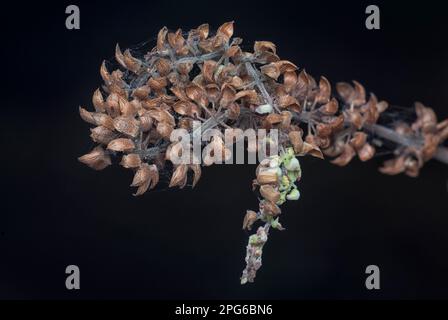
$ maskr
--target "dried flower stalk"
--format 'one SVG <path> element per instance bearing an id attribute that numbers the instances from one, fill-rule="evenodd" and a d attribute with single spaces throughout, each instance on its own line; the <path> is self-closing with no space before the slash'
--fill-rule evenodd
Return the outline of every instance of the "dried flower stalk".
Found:
<path id="1" fill-rule="evenodd" d="M 448 150 L 442 145 L 448 137 L 448 119 L 439 123 L 433 110 L 419 103 L 415 105 L 415 119 L 414 123 L 398 122 L 392 125 L 383 125 L 382 118 L 388 111 L 388 103 L 380 100 L 373 94 L 367 95 L 365 88 L 359 82 L 337 83 L 334 90 L 326 77 L 317 80 L 291 62 L 279 58 L 276 45 L 268 41 L 256 41 L 252 52 L 242 51 L 240 38 L 233 37 L 233 22 L 226 22 L 213 34 L 206 23 L 184 34 L 180 29 L 172 33 L 165 27 L 159 31 L 156 46 L 143 57 L 136 56 L 129 48 L 123 52 L 117 44 L 115 52 L 118 69 L 110 71 L 104 61 L 99 70 L 105 84 L 94 92 L 92 99 L 94 111 L 79 108 L 81 118 L 95 127 L 91 130 L 91 139 L 99 145 L 78 160 L 94 169 L 101 170 L 110 165 L 112 158 L 119 158 L 121 167 L 135 171 L 131 186 L 137 188 L 136 197 L 159 184 L 159 173 L 178 151 L 178 147 L 169 138 L 174 129 L 185 128 L 194 138 L 210 129 L 279 129 L 279 155 L 263 160 L 258 167 L 252 187 L 261 195 L 258 212 L 248 210 L 242 228 L 250 230 L 257 221 L 264 223 L 249 239 L 246 255 L 246 267 L 241 278 L 241 283 L 253 282 L 261 263 L 262 250 L 271 228 L 284 230 L 279 221 L 280 205 L 287 201 L 297 200 L 300 195 L 296 183 L 302 178 L 298 156 L 309 155 L 320 158 L 329 157 L 335 165 L 344 166 L 357 156 L 362 162 L 371 159 L 386 140 L 394 145 L 393 158 L 384 162 L 379 172 L 391 175 L 401 173 L 416 177 L 425 163 L 433 158 L 448 164 Z M 196 185 L 201 176 L 200 164 L 175 164 L 168 187 L 185 187 L 188 182 L 188 171 L 193 171 L 192 187 Z M 205 150 L 218 145 L 224 157 L 228 156 L 228 147 L 217 138 L 202 145 Z M 213 165 L 214 159 L 210 153 L 204 160 L 205 165 Z M 197 129 L 192 127 L 193 119 L 202 123 Z M 249 149 L 255 151 L 259 146 L 250 144 Z"/>

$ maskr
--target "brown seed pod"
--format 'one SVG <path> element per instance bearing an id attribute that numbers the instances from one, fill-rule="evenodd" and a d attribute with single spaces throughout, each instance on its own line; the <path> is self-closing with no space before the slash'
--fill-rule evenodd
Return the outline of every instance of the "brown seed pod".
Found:
<path id="1" fill-rule="evenodd" d="M 424 137 L 424 145 L 421 151 L 423 160 L 426 161 L 430 160 L 435 154 L 437 151 L 438 146 L 440 142 L 440 139 L 438 135 L 430 134 L 425 134 Z"/>
<path id="2" fill-rule="evenodd" d="M 123 138 L 119 138 L 114 140 L 113 140 L 108 144 L 107 149 L 114 151 L 121 152 L 127 152 L 132 151 L 135 147 L 135 145 L 133 141 L 129 139 Z"/>
<path id="3" fill-rule="evenodd" d="M 178 165 L 174 171 L 169 184 L 169 187 L 180 186 L 178 187 L 182 189 L 186 184 L 187 180 L 187 174 L 188 166 L 184 164 L 180 164 L 182 165 Z"/>
<path id="4" fill-rule="evenodd" d="M 245 230 L 251 230 L 252 226 L 257 219 L 257 214 L 256 212 L 251 210 L 247 210 L 243 221 L 243 225 L 242 229 Z"/>
<path id="5" fill-rule="evenodd" d="M 318 123 L 316 127 L 316 132 L 318 137 L 323 138 L 329 137 L 332 133 L 332 127 L 328 124 L 322 123 Z"/>
<path id="6" fill-rule="evenodd" d="M 315 98 L 315 101 L 318 103 L 328 103 L 331 96 L 331 86 L 329 82 L 326 78 L 322 76 L 320 79 L 319 84 L 319 91 Z"/>
<path id="7" fill-rule="evenodd" d="M 276 45 L 273 43 L 269 41 L 255 41 L 254 46 L 254 52 L 255 54 L 259 54 L 267 51 L 271 52 L 274 54 L 276 54 Z"/>
<path id="8" fill-rule="evenodd" d="M 283 76 L 284 88 L 287 93 L 290 93 L 292 90 L 296 85 L 298 81 L 298 77 L 296 72 L 294 71 L 286 71 Z"/>
<path id="9" fill-rule="evenodd" d="M 355 150 L 353 148 L 350 144 L 345 144 L 342 154 L 339 156 L 330 162 L 339 166 L 344 166 L 348 164 L 356 154 Z"/>
<path id="10" fill-rule="evenodd" d="M 232 36 L 234 31 L 234 27 L 233 26 L 234 22 L 232 21 L 222 24 L 217 31 L 217 35 L 218 35 L 222 36 L 225 40 L 225 42 L 228 42 Z"/>
<path id="11" fill-rule="evenodd" d="M 140 130 L 141 128 L 142 132 L 146 132 L 150 130 L 152 128 L 153 124 L 153 120 L 151 116 L 147 113 L 146 112 L 139 116 Z"/>
<path id="12" fill-rule="evenodd" d="M 139 155 L 135 154 L 129 154 L 127 155 L 123 155 L 122 159 L 120 163 L 124 168 L 136 168 L 140 167 L 141 163 L 141 160 Z"/>
<path id="13" fill-rule="evenodd" d="M 193 119 L 187 118 L 184 117 L 184 118 L 179 119 L 178 124 L 177 123 L 178 128 L 182 129 L 186 129 L 188 131 L 192 129 L 193 127 Z"/>
<path id="14" fill-rule="evenodd" d="M 149 115 L 154 119 L 159 122 L 164 122 L 172 126 L 176 125 L 175 124 L 175 122 L 174 118 L 167 110 L 163 109 L 150 109 L 152 110 L 148 110 L 147 114 Z"/>
<path id="15" fill-rule="evenodd" d="M 338 115 L 340 116 L 329 118 L 327 123 L 330 125 L 333 131 L 334 132 L 338 131 L 343 128 L 345 120 L 343 115 Z"/>
<path id="16" fill-rule="evenodd" d="M 96 124 L 96 120 L 94 119 L 93 114 L 89 112 L 85 109 L 80 106 L 79 109 L 80 117 L 86 122 L 92 124 Z"/>
<path id="17" fill-rule="evenodd" d="M 183 63 L 179 63 L 177 66 L 177 70 L 181 75 L 188 76 L 193 67 L 193 63 L 189 62 L 185 62 Z"/>
<path id="18" fill-rule="evenodd" d="M 159 122 L 157 125 L 156 129 L 160 136 L 168 140 L 174 128 L 171 124 L 164 122 Z"/>
<path id="19" fill-rule="evenodd" d="M 113 120 L 114 125 L 115 129 L 119 132 L 135 138 L 139 134 L 140 130 L 139 126 L 139 122 L 135 119 L 133 117 L 119 116 Z"/>
<path id="20" fill-rule="evenodd" d="M 158 182 L 159 177 L 157 167 L 154 165 L 148 165 L 147 163 L 143 163 L 136 172 L 134 176 L 133 180 L 131 184 L 132 187 L 138 187 L 138 189 L 134 196 L 139 196 L 146 192 L 151 185 L 151 189 L 155 187 Z"/>
<path id="21" fill-rule="evenodd" d="M 358 82 L 354 80 L 353 79 L 354 87 L 354 96 L 352 101 L 350 102 L 355 106 L 361 106 L 366 103 L 366 92 L 364 87 Z"/>
<path id="22" fill-rule="evenodd" d="M 350 105 L 353 100 L 355 97 L 355 91 L 352 86 L 348 83 L 342 82 L 340 82 L 336 84 L 336 90 L 338 94 L 342 99 L 345 103 Z"/>
<path id="23" fill-rule="evenodd" d="M 302 150 L 303 145 L 302 132 L 300 131 L 290 131 L 288 135 L 290 141 L 296 154 L 300 153 Z"/>
<path id="24" fill-rule="evenodd" d="M 105 153 L 103 148 L 99 146 L 95 148 L 91 151 L 91 152 L 78 158 L 79 161 L 85 164 L 95 170 L 101 170 L 105 168 L 111 164 L 111 160 L 109 156 Z"/>
<path id="25" fill-rule="evenodd" d="M 262 185 L 260 188 L 260 193 L 264 199 L 265 199 L 274 203 L 278 202 L 280 198 L 280 192 L 270 185 L 266 184 L 267 185 Z"/>
<path id="26" fill-rule="evenodd" d="M 378 102 L 376 106 L 377 106 L 377 109 L 379 113 L 381 113 L 385 111 L 388 107 L 388 103 L 385 101 L 381 101 L 379 102 Z"/>
<path id="27" fill-rule="evenodd" d="M 98 88 L 94 93 L 92 98 L 92 102 L 97 112 L 104 112 L 106 111 L 105 107 L 105 103 L 102 95 L 100 90 Z"/>
<path id="28" fill-rule="evenodd" d="M 257 182 L 261 185 L 270 184 L 274 184 L 274 185 L 278 184 L 278 179 L 277 172 L 273 170 L 262 170 L 264 171 L 260 171 L 257 175 Z"/>
<path id="29" fill-rule="evenodd" d="M 281 214 L 281 210 L 275 203 L 268 201 L 264 200 L 260 202 L 260 211 L 261 211 L 266 214 L 273 216 L 277 216 L 277 215 Z"/>
<path id="30" fill-rule="evenodd" d="M 187 97 L 196 103 L 200 106 L 204 108 L 208 105 L 208 101 L 206 93 L 204 89 L 197 85 L 193 84 L 186 87 L 185 90 Z"/>
<path id="31" fill-rule="evenodd" d="M 274 79 L 277 80 L 280 75 L 280 70 L 278 66 L 274 63 L 270 63 L 270 64 L 265 65 L 260 68 L 261 72 L 269 77 Z"/>
<path id="32" fill-rule="evenodd" d="M 355 128 L 360 129 L 362 128 L 363 124 L 363 118 L 361 114 L 358 110 L 354 109 L 348 109 L 343 111 L 345 112 L 343 113 L 346 120 L 352 124 Z"/>
<path id="33" fill-rule="evenodd" d="M 320 107 L 319 110 L 321 112 L 325 115 L 333 115 L 337 112 L 339 107 L 338 104 L 337 100 L 334 98 L 332 98 L 329 102 Z"/>
<path id="34" fill-rule="evenodd" d="M 224 83 L 222 87 L 221 88 L 221 98 L 219 102 L 220 106 L 222 107 L 226 107 L 235 100 L 234 99 L 234 98 L 236 94 L 236 91 L 232 86 L 225 83 Z"/>
<path id="35" fill-rule="evenodd" d="M 119 95 L 115 93 L 111 93 L 106 99 L 105 108 L 108 114 L 113 118 L 120 115 L 120 108 L 119 103 L 120 97 Z"/>
<path id="36" fill-rule="evenodd" d="M 148 98 L 151 91 L 151 89 L 148 85 L 144 85 L 133 90 L 132 96 L 141 100 L 145 100 Z"/>
<path id="37" fill-rule="evenodd" d="M 92 116 L 95 121 L 95 124 L 98 126 L 102 126 L 107 128 L 111 130 L 115 130 L 114 129 L 113 119 L 108 115 L 103 113 L 92 113 Z"/>
<path id="38" fill-rule="evenodd" d="M 298 109 L 300 109 L 300 102 L 294 97 L 290 95 L 283 95 L 279 97 L 278 102 L 279 107 L 284 108 L 288 108 L 295 111 Z"/>
<path id="39" fill-rule="evenodd" d="M 367 135 L 366 133 L 362 132 L 355 132 L 353 135 L 353 136 L 350 141 L 350 144 L 357 150 L 361 148 L 366 143 Z"/>
<path id="40" fill-rule="evenodd" d="M 158 74 L 163 77 L 167 76 L 170 72 L 172 67 L 170 60 L 163 58 L 159 58 L 155 64 Z"/>
<path id="41" fill-rule="evenodd" d="M 190 166 L 189 164 L 189 169 L 191 169 L 192 170 L 194 175 L 193 177 L 192 188 L 194 188 L 199 180 L 201 176 L 201 166 L 198 164 L 191 164 Z"/>
<path id="42" fill-rule="evenodd" d="M 127 117 L 133 117 L 137 114 L 137 110 L 135 107 L 135 103 L 130 103 L 126 98 L 120 97 L 119 96 L 118 102 L 121 115 Z"/>
<path id="43" fill-rule="evenodd" d="M 399 156 L 399 157 L 389 160 L 388 160 L 383 163 L 383 167 L 380 167 L 379 170 L 381 173 L 389 175 L 395 175 L 404 172 L 405 168 L 405 157 L 403 156 Z"/>
<path id="44" fill-rule="evenodd" d="M 240 108 L 238 104 L 236 103 L 232 103 L 227 107 L 228 111 L 228 118 L 232 120 L 235 120 L 239 118 L 240 114 Z"/>
<path id="45" fill-rule="evenodd" d="M 156 92 L 161 92 L 168 84 L 166 77 L 158 77 L 156 78 L 150 78 L 147 83 L 147 84 L 150 88 Z"/>
<path id="46" fill-rule="evenodd" d="M 100 68 L 100 74 L 102 78 L 106 85 L 106 86 L 110 86 L 112 83 L 112 79 L 110 74 L 108 70 L 107 71 L 106 63 L 107 62 L 103 61 Z"/>
<path id="47" fill-rule="evenodd" d="M 219 100 L 221 92 L 217 84 L 212 83 L 207 85 L 206 84 L 205 88 L 208 100 L 211 102 L 215 103 Z"/>
<path id="48" fill-rule="evenodd" d="M 364 162 L 369 160 L 375 155 L 375 151 L 376 151 L 374 147 L 368 143 L 365 143 L 361 149 L 357 151 L 359 159 Z"/>
<path id="49" fill-rule="evenodd" d="M 282 118 L 281 127 L 282 129 L 286 129 L 290 127 L 292 118 L 292 113 L 288 111 L 282 111 L 281 114 Z"/>
<path id="50" fill-rule="evenodd" d="M 107 145 L 110 142 L 116 137 L 115 133 L 109 129 L 102 126 L 99 126 L 95 128 L 90 130 L 91 131 L 91 135 L 90 136 L 94 142 L 95 142 Z"/>
<path id="51" fill-rule="evenodd" d="M 234 101 L 236 101 L 240 99 L 243 99 L 247 101 L 248 103 L 253 104 L 257 104 L 260 102 L 258 96 L 257 92 L 254 90 L 242 90 L 237 93 L 234 98 Z"/>
<path id="52" fill-rule="evenodd" d="M 122 53 L 118 43 L 116 44 L 115 53 L 115 58 L 116 60 L 122 67 L 127 68 L 124 59 L 124 55 Z"/>
<path id="53" fill-rule="evenodd" d="M 273 125 L 277 124 L 282 123 L 283 119 L 283 116 L 280 114 L 272 113 L 265 117 L 265 121 L 271 125 Z"/>
<path id="54" fill-rule="evenodd" d="M 216 69 L 217 65 L 217 62 L 212 60 L 207 60 L 203 62 L 202 73 L 204 80 L 208 83 L 213 83 L 214 81 L 214 73 Z"/>
<path id="55" fill-rule="evenodd" d="M 417 115 L 417 119 L 416 121 L 412 126 L 412 130 L 417 130 L 421 129 L 424 133 L 427 133 L 436 131 L 437 119 L 437 118 L 434 112 L 431 108 L 426 107 L 421 103 L 416 101 L 415 106 L 415 110 Z"/>
<path id="56" fill-rule="evenodd" d="M 321 150 L 320 149 L 317 145 L 304 142 L 302 147 L 301 152 L 298 153 L 298 155 L 310 155 L 317 158 L 324 159 L 324 157 Z"/>

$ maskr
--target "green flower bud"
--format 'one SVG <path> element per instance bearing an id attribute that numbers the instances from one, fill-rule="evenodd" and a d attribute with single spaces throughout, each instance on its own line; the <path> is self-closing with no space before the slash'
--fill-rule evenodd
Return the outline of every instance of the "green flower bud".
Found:
<path id="1" fill-rule="evenodd" d="M 300 164 L 297 158 L 293 157 L 286 163 L 285 164 L 285 168 L 289 171 L 296 171 L 300 169 Z"/>
<path id="2" fill-rule="evenodd" d="M 254 245 L 258 244 L 259 240 L 259 236 L 258 238 L 257 234 L 254 234 L 250 236 L 249 239 L 249 244 Z"/>
<path id="3" fill-rule="evenodd" d="M 300 191 L 299 193 L 298 189 L 295 188 L 285 197 L 289 200 L 298 200 L 300 197 Z"/>

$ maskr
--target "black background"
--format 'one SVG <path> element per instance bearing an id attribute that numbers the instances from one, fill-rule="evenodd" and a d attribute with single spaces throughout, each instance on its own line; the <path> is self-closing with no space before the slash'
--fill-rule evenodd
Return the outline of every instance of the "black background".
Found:
<path id="1" fill-rule="evenodd" d="M 79 163 L 76 158 L 92 148 L 87 125 L 78 116 L 78 104 L 91 108 L 91 94 L 102 83 L 98 72 L 102 60 L 111 58 L 117 41 L 124 48 L 154 38 L 161 27 L 189 29 L 205 22 L 216 28 L 225 21 L 235 20 L 235 35 L 242 37 L 249 47 L 256 39 L 276 42 L 281 57 L 292 61 L 315 76 L 324 75 L 333 82 L 357 79 L 378 96 L 398 105 L 409 106 L 417 99 L 434 108 L 441 119 L 448 116 L 448 82 L 447 11 L 436 1 L 413 2 L 407 1 L 382 2 L 298 1 L 291 3 L 280 1 L 210 1 L 201 3 L 192 1 L 61 1 L 57 3 L 18 3 L 2 8 L 2 90 L 1 123 L 2 155 L 0 233 L 0 298 L 27 298 L 265 299 L 448 298 L 448 240 L 447 167 L 435 161 L 428 162 L 418 179 L 383 176 L 376 171 L 381 159 L 363 163 L 355 161 L 345 168 L 336 167 L 326 162 L 307 158 L 302 160 L 304 176 L 300 186 L 302 199 L 284 207 L 282 219 L 287 231 L 272 233 L 264 254 L 264 264 L 254 284 L 239 286 L 248 233 L 240 231 L 245 209 L 256 208 L 257 200 L 250 190 L 255 166 L 216 166 L 203 169 L 203 177 L 195 189 L 158 191 L 135 199 L 130 188 L 132 173 L 116 166 L 97 173 Z M 381 270 L 381 291 L 367 291 L 364 286 L 366 265 L 377 264 Z M 65 290 L 65 266 L 76 264 L 81 268 L 81 291 Z M 370 31 L 365 28 L 365 9 L 368 4 L 378 4 L 381 11 L 381 30 Z M 65 7 L 76 3 L 81 9 L 81 30 L 65 29 Z"/>

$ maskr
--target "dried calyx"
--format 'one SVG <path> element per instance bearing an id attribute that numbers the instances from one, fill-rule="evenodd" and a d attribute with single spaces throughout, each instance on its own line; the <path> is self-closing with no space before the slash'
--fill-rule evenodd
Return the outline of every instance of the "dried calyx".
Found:
<path id="1" fill-rule="evenodd" d="M 297 156 L 331 157 L 334 164 L 344 166 L 357 156 L 362 162 L 371 159 L 383 141 L 392 142 L 394 158 L 386 161 L 380 171 L 387 174 L 405 173 L 411 176 L 417 176 L 424 163 L 434 157 L 448 163 L 448 152 L 441 146 L 448 136 L 448 119 L 439 123 L 432 109 L 416 103 L 416 121 L 412 123 L 398 122 L 393 126 L 381 126 L 382 113 L 387 113 L 388 102 L 378 100 L 374 94 L 367 95 L 363 86 L 358 82 L 336 84 L 334 95 L 329 79 L 322 77 L 317 81 L 303 69 L 301 70 L 292 62 L 280 59 L 275 45 L 268 41 L 256 41 L 251 52 L 244 51 L 240 46 L 242 39 L 233 37 L 233 22 L 226 22 L 213 34 L 206 23 L 184 34 L 181 29 L 171 33 L 165 26 L 159 31 L 156 46 L 143 57 L 137 56 L 131 49 L 123 50 L 116 45 L 115 57 L 119 67 L 111 72 L 104 61 L 99 70 L 105 83 L 93 93 L 93 112 L 79 107 L 81 118 L 93 126 L 90 137 L 98 146 L 78 160 L 96 170 L 101 170 L 112 164 L 112 158 L 120 157 L 120 166 L 135 172 L 131 186 L 137 188 L 135 195 L 141 195 L 158 184 L 160 172 L 167 169 L 166 163 L 179 151 L 178 146 L 169 139 L 174 129 L 182 128 L 194 135 L 207 129 L 251 128 L 278 129 L 282 138 L 279 142 L 280 155 L 263 160 L 258 167 L 253 187 L 260 195 L 259 211 L 247 211 L 243 228 L 248 229 L 259 220 L 264 224 L 250 239 L 247 249 L 246 268 L 241 279 L 241 283 L 252 282 L 261 263 L 261 253 L 271 227 L 279 230 L 283 229 L 279 221 L 280 205 L 289 200 L 297 200 L 300 195 L 296 185 L 302 174 Z M 193 172 L 191 185 L 195 186 L 201 175 L 201 165 L 174 164 L 169 186 L 182 188 L 188 184 L 188 171 Z M 224 158 L 229 157 L 229 147 L 218 139 L 213 139 L 202 145 L 206 150 L 219 146 Z M 206 166 L 214 163 L 213 157 L 209 156 L 202 160 Z M 193 120 L 201 122 L 200 131 L 193 130 Z M 248 145 L 250 151 L 256 151 L 257 145 Z"/>

